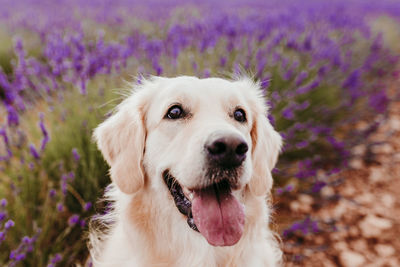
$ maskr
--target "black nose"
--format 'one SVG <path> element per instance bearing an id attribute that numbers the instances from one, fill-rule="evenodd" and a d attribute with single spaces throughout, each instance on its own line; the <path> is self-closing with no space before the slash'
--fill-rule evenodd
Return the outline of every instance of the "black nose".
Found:
<path id="1" fill-rule="evenodd" d="M 246 157 L 246 153 L 248 150 L 248 146 L 246 142 L 240 137 L 235 135 L 225 136 L 214 139 L 208 141 L 206 145 L 206 149 L 208 153 L 208 157 L 212 164 L 225 168 L 232 168 L 240 166 Z"/>

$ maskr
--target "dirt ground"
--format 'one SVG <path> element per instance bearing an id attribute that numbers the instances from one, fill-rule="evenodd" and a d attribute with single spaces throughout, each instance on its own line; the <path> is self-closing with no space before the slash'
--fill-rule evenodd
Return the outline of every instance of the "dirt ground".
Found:
<path id="1" fill-rule="evenodd" d="M 380 266 L 400 267 L 400 102 L 393 102 L 390 106 L 390 111 L 387 117 L 380 117 L 381 124 L 377 132 L 368 138 L 365 143 L 354 148 L 352 152 L 355 156 L 349 164 L 350 169 L 337 175 L 339 184 L 334 186 L 327 186 L 322 190 L 320 198 L 314 198 L 304 194 L 297 195 L 295 199 L 285 206 L 282 197 L 275 200 L 277 215 L 282 213 L 291 218 L 303 218 L 309 214 L 319 222 L 320 233 L 307 235 L 297 234 L 283 240 L 283 248 L 285 255 L 285 266 L 305 266 L 382 267 Z M 361 123 L 355 127 L 365 127 Z"/>

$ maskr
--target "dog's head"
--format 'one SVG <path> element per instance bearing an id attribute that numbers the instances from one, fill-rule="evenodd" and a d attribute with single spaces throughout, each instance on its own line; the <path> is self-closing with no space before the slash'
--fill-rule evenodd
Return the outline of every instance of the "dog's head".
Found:
<path id="1" fill-rule="evenodd" d="M 242 234 L 245 221 L 244 208 L 240 202 L 247 187 L 254 196 L 263 196 L 270 190 L 272 183 L 271 171 L 275 164 L 281 145 L 281 138 L 268 121 L 265 100 L 259 85 L 246 78 L 227 80 L 216 78 L 200 79 L 193 77 L 161 78 L 154 77 L 141 83 L 132 94 L 119 105 L 116 112 L 96 129 L 94 135 L 100 149 L 111 168 L 110 172 L 112 180 L 123 193 L 130 194 L 149 188 L 158 192 L 168 191 L 170 196 L 166 201 L 174 201 L 178 210 L 185 215 L 190 227 L 200 232 L 210 244 L 220 246 L 234 245 L 239 240 Z"/>

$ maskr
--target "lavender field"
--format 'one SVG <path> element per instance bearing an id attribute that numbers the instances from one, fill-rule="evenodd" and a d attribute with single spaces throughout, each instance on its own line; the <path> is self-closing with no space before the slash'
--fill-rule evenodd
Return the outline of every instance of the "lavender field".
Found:
<path id="1" fill-rule="evenodd" d="M 389 104 L 399 100 L 400 95 L 394 85 L 400 76 L 400 2 L 395 0 L 323 1 L 260 1 L 194 1 L 84 0 L 28 0 L 22 1 L 0 0 L 0 266 L 68 266 L 85 264 L 87 257 L 86 238 L 90 216 L 107 211 L 107 206 L 97 202 L 109 181 L 106 164 L 91 138 L 93 128 L 107 117 L 110 110 L 120 102 L 126 90 L 126 81 L 134 81 L 148 75 L 176 76 L 183 75 L 230 77 L 233 73 L 245 72 L 261 82 L 267 93 L 271 111 L 270 120 L 284 138 L 284 149 L 274 173 L 275 184 L 272 199 L 280 199 L 275 212 L 274 228 L 281 235 L 283 244 L 289 242 L 301 248 L 305 239 L 329 231 L 338 231 L 337 221 L 325 221 L 311 212 L 298 216 L 282 211 L 300 194 L 323 204 L 324 188 L 339 185 L 354 158 L 354 148 L 364 144 L 379 128 L 381 119 L 387 117 Z M 309 256 L 298 252 L 287 257 L 287 262 L 301 262 Z"/>

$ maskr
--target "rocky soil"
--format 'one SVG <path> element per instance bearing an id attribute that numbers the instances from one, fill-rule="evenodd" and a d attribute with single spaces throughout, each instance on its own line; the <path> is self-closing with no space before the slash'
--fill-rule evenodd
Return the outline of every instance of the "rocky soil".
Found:
<path id="1" fill-rule="evenodd" d="M 323 230 L 318 233 L 305 235 L 299 233 L 283 239 L 283 247 L 285 254 L 285 266 L 332 266 L 355 267 L 359 266 L 368 267 L 400 267 L 400 102 L 393 102 L 390 106 L 390 111 L 388 116 L 378 118 L 381 122 L 378 131 L 369 138 L 365 143 L 354 148 L 352 152 L 354 157 L 350 163 L 350 169 L 339 174 L 335 178 L 337 183 L 322 189 L 320 196 L 314 198 L 304 194 L 296 194 L 296 198 L 289 202 L 281 197 L 275 200 L 278 220 L 277 225 L 282 224 L 282 217 L 303 218 L 309 215 L 318 221 L 318 227 Z M 366 127 L 361 122 L 357 127 Z"/>

